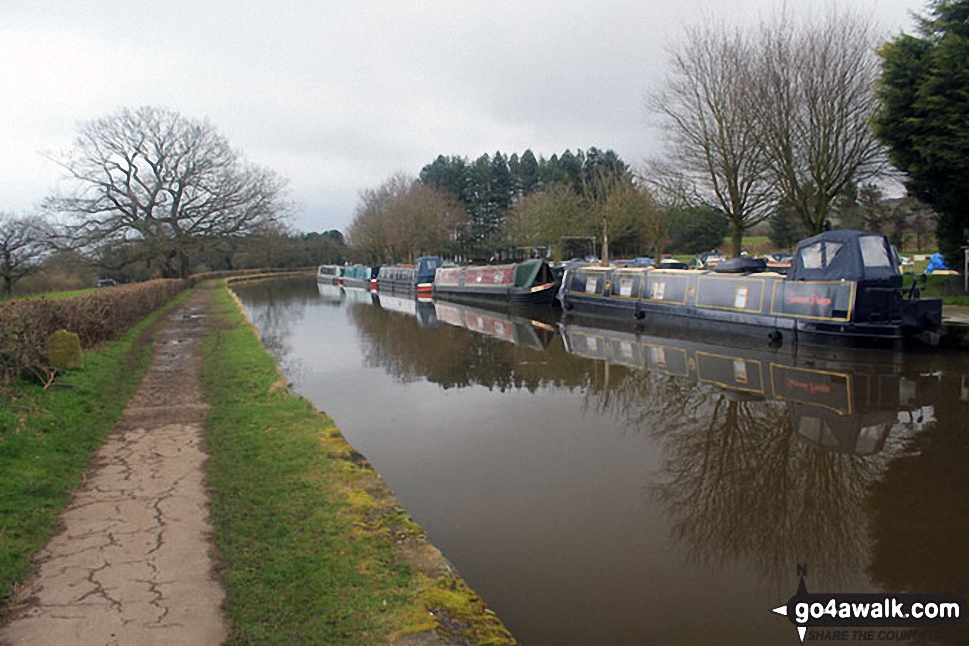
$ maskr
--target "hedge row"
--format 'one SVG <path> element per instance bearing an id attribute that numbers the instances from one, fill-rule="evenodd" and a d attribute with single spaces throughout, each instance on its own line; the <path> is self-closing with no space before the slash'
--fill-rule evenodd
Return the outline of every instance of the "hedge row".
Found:
<path id="1" fill-rule="evenodd" d="M 117 339 L 132 326 L 190 285 L 188 281 L 170 279 L 120 286 L 61 300 L 46 299 L 0 303 L 0 382 L 8 382 L 17 377 L 26 369 L 46 366 L 48 362 L 46 347 L 48 337 L 55 331 L 62 329 L 78 334 L 82 347 L 86 349 L 104 341 Z"/>

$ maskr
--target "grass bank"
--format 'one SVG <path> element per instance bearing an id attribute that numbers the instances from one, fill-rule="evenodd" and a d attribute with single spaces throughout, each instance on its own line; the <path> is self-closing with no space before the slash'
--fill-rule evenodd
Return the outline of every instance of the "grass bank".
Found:
<path id="1" fill-rule="evenodd" d="M 151 357 L 150 328 L 162 314 L 183 301 L 188 295 L 185 291 L 168 304 L 157 310 L 132 328 L 117 341 L 109 342 L 84 353 L 84 368 L 67 371 L 48 391 L 33 383 L 19 382 L 0 390 L 0 549 L 0 603 L 8 600 L 16 584 L 30 573 L 29 556 L 44 545 L 57 526 L 58 515 L 70 501 L 70 497 L 95 453 L 120 418 L 123 410 L 144 375 Z"/>
<path id="2" fill-rule="evenodd" d="M 227 289 L 214 290 L 209 313 L 212 329 L 204 344 L 203 388 L 210 411 L 205 425 L 209 452 L 208 483 L 213 495 L 211 511 L 227 594 L 227 611 L 233 628 L 228 644 L 360 644 L 429 643 L 436 635 L 460 644 L 513 644 L 513 638 L 424 538 L 419 527 L 403 512 L 382 480 L 359 453 L 355 452 L 329 418 L 304 399 L 290 394 L 273 358 L 265 350 Z"/>
<path id="3" fill-rule="evenodd" d="M 969 306 L 969 295 L 964 292 L 964 279 L 962 275 L 946 276 L 933 274 L 927 276 L 926 284 L 922 287 L 922 295 L 927 297 L 938 298 L 942 298 L 944 304 L 948 305 Z M 907 278 L 905 285 L 911 285 L 910 279 Z"/>

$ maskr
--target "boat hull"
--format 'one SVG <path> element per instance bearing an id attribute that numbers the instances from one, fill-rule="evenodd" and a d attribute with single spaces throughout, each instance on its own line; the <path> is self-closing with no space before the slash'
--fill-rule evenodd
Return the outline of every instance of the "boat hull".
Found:
<path id="1" fill-rule="evenodd" d="M 344 276 L 342 280 L 343 286 L 352 288 L 367 289 L 369 290 L 371 286 L 371 279 L 367 278 L 368 279 Z"/>
<path id="2" fill-rule="evenodd" d="M 558 285 L 553 283 L 532 288 L 473 286 L 458 287 L 436 285 L 434 291 L 436 297 L 454 301 L 471 303 L 478 302 L 505 303 L 520 305 L 549 305 L 555 302 Z"/>

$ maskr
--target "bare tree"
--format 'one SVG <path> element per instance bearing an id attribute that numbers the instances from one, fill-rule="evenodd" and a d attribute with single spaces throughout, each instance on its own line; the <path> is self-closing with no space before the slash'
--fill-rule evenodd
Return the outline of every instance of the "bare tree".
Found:
<path id="1" fill-rule="evenodd" d="M 812 235 L 822 230 L 836 200 L 851 184 L 873 179 L 884 172 L 887 159 L 869 124 L 878 106 L 874 91 L 879 72 L 874 30 L 862 17 L 848 13 L 831 13 L 819 22 L 795 24 L 786 18 L 762 25 L 759 36 L 758 55 L 752 67 L 749 87 L 750 113 L 755 119 L 760 147 L 770 168 L 771 177 L 779 196 L 797 214 Z"/>
<path id="2" fill-rule="evenodd" d="M 390 178 L 376 188 L 368 188 L 361 191 L 354 218 L 348 230 L 348 241 L 356 256 L 368 263 L 377 264 L 386 260 L 394 260 L 389 245 L 390 210 L 393 201 L 404 192 L 406 178 L 401 173 Z"/>
<path id="3" fill-rule="evenodd" d="M 553 183 L 518 200 L 506 217 L 504 231 L 508 244 L 513 247 L 546 247 L 555 250 L 556 259 L 561 259 L 561 240 L 563 236 L 599 235 L 599 231 L 593 228 L 590 232 L 587 222 L 586 206 L 581 198 L 571 187 L 561 183 Z"/>
<path id="4" fill-rule="evenodd" d="M 350 243 L 357 256 L 371 263 L 390 261 L 413 260 L 422 254 L 447 253 L 457 240 L 458 232 L 467 221 L 467 215 L 462 205 L 442 191 L 399 172 L 390 177 L 379 187 L 362 191 L 354 219 L 349 230 Z"/>
<path id="5" fill-rule="evenodd" d="M 75 191 L 50 196 L 44 205 L 49 209 L 75 218 L 68 234 L 74 246 L 87 249 L 120 241 L 137 242 L 144 255 L 160 262 L 165 275 L 188 275 L 191 252 L 207 239 L 244 234 L 263 223 L 283 217 L 289 206 L 282 198 L 285 181 L 270 170 L 249 164 L 209 122 L 185 118 L 176 112 L 156 107 L 143 107 L 133 111 L 126 108 L 113 115 L 82 124 L 71 154 L 55 161 L 67 170 Z"/>
<path id="6" fill-rule="evenodd" d="M 623 177 L 611 183 L 604 201 L 598 206 L 608 225 L 609 245 L 620 252 L 655 250 L 656 254 L 660 254 L 667 238 L 671 223 L 668 210 L 662 208 L 644 183 L 631 177 Z M 607 259 L 604 249 L 603 260 Z"/>
<path id="7" fill-rule="evenodd" d="M 751 67 L 754 56 L 753 48 L 743 33 L 718 24 L 710 24 L 687 28 L 683 42 L 669 52 L 670 70 L 663 90 L 651 96 L 648 103 L 652 111 L 662 116 L 668 155 L 667 169 L 660 175 L 676 180 L 663 188 L 679 187 L 683 193 L 676 197 L 693 205 L 699 203 L 724 212 L 730 224 L 733 254 L 739 257 L 744 231 L 770 217 L 774 201 L 768 182 L 768 168 L 758 146 L 757 123 L 750 114 L 748 92 Z"/>
<path id="8" fill-rule="evenodd" d="M 49 229 L 44 221 L 38 216 L 28 216 L 18 217 L 8 213 L 0 212 L 0 274 L 3 280 L 3 293 L 9 296 L 16 282 L 40 267 L 46 254 L 49 250 Z"/>

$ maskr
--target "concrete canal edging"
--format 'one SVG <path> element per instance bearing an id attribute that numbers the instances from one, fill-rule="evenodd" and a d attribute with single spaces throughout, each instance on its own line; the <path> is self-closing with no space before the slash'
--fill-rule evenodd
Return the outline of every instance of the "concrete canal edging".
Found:
<path id="1" fill-rule="evenodd" d="M 969 307 L 959 306 L 944 306 L 942 327 L 940 331 L 941 338 L 940 343 L 943 347 L 969 349 Z"/>

